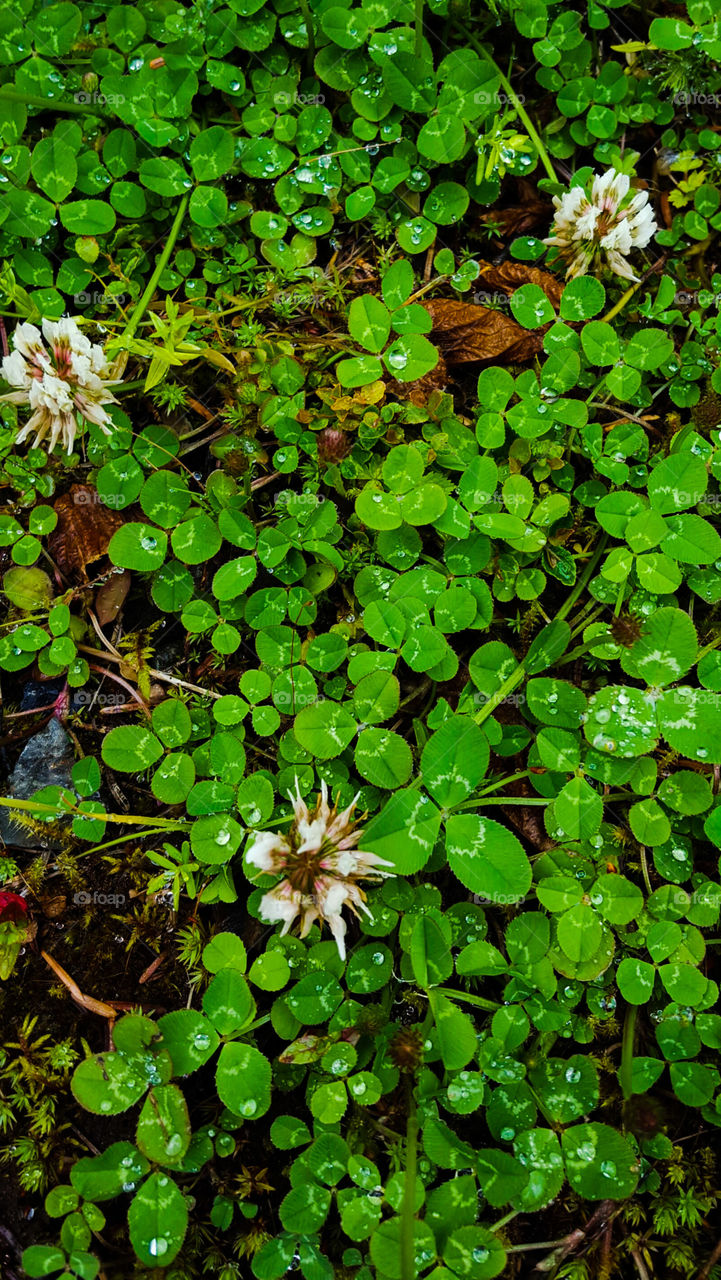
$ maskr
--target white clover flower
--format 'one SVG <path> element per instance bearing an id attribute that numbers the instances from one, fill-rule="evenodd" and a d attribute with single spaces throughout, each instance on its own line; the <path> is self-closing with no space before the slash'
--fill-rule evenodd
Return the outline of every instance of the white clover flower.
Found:
<path id="1" fill-rule="evenodd" d="M 261 871 L 282 876 L 281 881 L 260 900 L 260 913 L 268 923 L 282 922 L 281 936 L 288 932 L 296 919 L 300 919 L 300 936 L 305 937 L 314 923 L 327 923 L 335 939 L 341 958 L 345 959 L 345 936 L 347 925 L 341 913 L 346 906 L 355 914 L 368 911 L 358 880 L 380 880 L 393 873 L 380 869 L 392 865 L 377 855 L 356 848 L 363 830 L 354 826 L 353 816 L 358 796 L 340 813 L 328 804 L 328 788 L 324 781 L 314 810 L 310 812 L 300 793 L 296 778 L 296 793 L 290 795 L 294 811 L 294 821 L 287 835 L 271 832 L 257 832 L 246 854 L 247 863 Z"/>
<path id="2" fill-rule="evenodd" d="M 34 411 L 15 441 L 21 443 L 35 432 L 34 447 L 39 447 L 48 436 L 50 452 L 60 440 L 66 453 L 72 450 L 80 419 L 94 423 L 107 435 L 111 434 L 112 424 L 104 405 L 117 402 L 110 391 L 110 368 L 101 346 L 92 344 L 80 331 L 74 319 L 65 318 L 56 322 L 44 320 L 41 331 L 29 322 L 18 325 L 13 336 L 14 351 L 0 363 L 1 375 L 15 390 L 0 396 L 0 400 L 27 406 Z"/>
<path id="3" fill-rule="evenodd" d="M 627 259 L 632 249 L 646 247 L 658 229 L 646 191 L 630 192 L 630 178 L 610 168 L 602 175 L 596 176 L 592 182 L 590 194 L 582 186 L 575 186 L 567 193 L 553 200 L 556 211 L 551 234 L 543 243 L 557 247 L 567 264 L 567 279 L 586 274 L 596 265 L 605 265 L 618 276 L 633 282 L 639 281 Z"/>

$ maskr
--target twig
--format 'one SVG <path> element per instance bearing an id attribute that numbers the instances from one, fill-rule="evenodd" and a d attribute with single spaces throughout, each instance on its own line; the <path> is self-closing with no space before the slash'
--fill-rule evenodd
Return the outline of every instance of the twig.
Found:
<path id="1" fill-rule="evenodd" d="M 91 663 L 89 669 L 118 684 L 125 689 L 130 696 L 140 707 L 143 712 L 150 721 L 151 714 L 147 704 L 138 691 L 133 688 L 123 677 L 106 669 L 97 664 Z"/>
<path id="2" fill-rule="evenodd" d="M 637 1270 L 640 1280 L 650 1280 L 648 1271 L 638 1251 L 636 1250 L 631 1250 L 631 1255 Z"/>
<path id="3" fill-rule="evenodd" d="M 609 1216 L 616 1207 L 613 1200 L 603 1200 L 583 1227 L 573 1231 L 549 1254 L 538 1263 L 534 1271 L 545 1272 L 555 1269 L 569 1253 L 573 1252 L 599 1227 L 605 1228 Z"/>
<path id="4" fill-rule="evenodd" d="M 707 1280 L 712 1268 L 721 1257 L 721 1238 L 716 1245 L 710 1256 L 705 1264 L 697 1274 L 696 1280 Z"/>
<path id="5" fill-rule="evenodd" d="M 151 677 L 158 680 L 199 694 L 206 697 L 218 699 L 224 695 L 209 690 L 152 668 L 148 668 L 148 672 Z M 97 657 L 112 662 L 128 662 L 121 656 L 116 656 L 110 652 L 96 649 L 92 647 L 80 644 L 77 649 L 91 656 Z"/>
<path id="6" fill-rule="evenodd" d="M 41 956 L 68 990 L 72 998 L 78 1005 L 86 1010 L 112 1020 L 116 1018 L 117 1014 L 116 1009 L 109 1004 L 86 995 L 82 992 L 77 984 L 55 959 L 43 950 Z"/>

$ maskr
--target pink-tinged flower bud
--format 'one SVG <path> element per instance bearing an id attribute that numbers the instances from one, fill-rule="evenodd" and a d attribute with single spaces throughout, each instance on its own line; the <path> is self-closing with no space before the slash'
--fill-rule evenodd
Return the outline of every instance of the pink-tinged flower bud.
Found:
<path id="1" fill-rule="evenodd" d="M 318 455 L 322 461 L 335 462 L 342 460 L 349 453 L 351 445 L 346 433 L 334 428 L 328 427 L 317 433 Z"/>

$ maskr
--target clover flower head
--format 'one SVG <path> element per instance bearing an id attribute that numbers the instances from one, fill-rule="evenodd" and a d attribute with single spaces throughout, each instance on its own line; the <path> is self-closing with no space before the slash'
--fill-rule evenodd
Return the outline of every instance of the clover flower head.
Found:
<path id="1" fill-rule="evenodd" d="M 630 178 L 612 168 L 592 180 L 590 194 L 585 187 L 574 186 L 564 195 L 553 200 L 556 211 L 551 235 L 543 242 L 558 248 L 567 265 L 567 279 L 586 274 L 596 266 L 605 265 L 617 275 L 630 281 L 638 282 L 627 257 L 634 248 L 646 248 L 658 228 L 646 191 L 630 192 Z"/>
<path id="2" fill-rule="evenodd" d="M 0 363 L 2 376 L 14 390 L 1 396 L 0 400 L 27 406 L 34 412 L 17 435 L 16 443 L 21 443 L 35 432 L 34 447 L 38 447 L 49 437 L 49 451 L 60 441 L 67 454 L 73 449 L 79 419 L 94 423 L 107 435 L 111 434 L 112 424 L 104 405 L 117 402 L 109 389 L 110 369 L 102 347 L 91 343 L 80 331 L 74 319 L 65 318 L 57 321 L 43 320 L 42 331 L 28 322 L 17 325 L 13 338 L 14 351 Z"/>
<path id="3" fill-rule="evenodd" d="M 380 856 L 357 848 L 363 829 L 355 824 L 354 813 L 358 795 L 342 813 L 328 803 L 328 789 L 324 780 L 315 806 L 311 811 L 301 796 L 297 779 L 296 790 L 290 796 L 294 812 L 294 820 L 288 833 L 258 832 L 246 852 L 246 861 L 260 871 L 281 876 L 279 883 L 262 897 L 259 912 L 268 923 L 282 923 L 281 936 L 287 933 L 297 918 L 300 922 L 300 936 L 305 937 L 315 922 L 328 924 L 341 956 L 345 959 L 345 937 L 347 926 L 342 914 L 346 906 L 356 915 L 367 910 L 365 894 L 358 881 L 363 880 L 379 881 L 392 873 L 382 869 L 391 865 Z"/>

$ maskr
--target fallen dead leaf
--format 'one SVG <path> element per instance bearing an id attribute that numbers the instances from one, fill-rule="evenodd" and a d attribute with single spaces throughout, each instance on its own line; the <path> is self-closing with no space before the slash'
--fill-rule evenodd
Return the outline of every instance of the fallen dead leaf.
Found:
<path id="1" fill-rule="evenodd" d="M 67 903 L 66 895 L 62 894 L 54 895 L 48 894 L 40 896 L 40 903 L 44 914 L 47 918 L 54 919 L 60 917 L 64 914 Z"/>
<path id="2" fill-rule="evenodd" d="M 131 582 L 131 575 L 128 570 L 124 570 L 120 573 L 113 573 L 97 590 L 95 594 L 95 610 L 98 621 L 101 627 L 113 622 L 117 617 L 127 596 Z"/>
<path id="3" fill-rule="evenodd" d="M 558 307 L 563 289 L 563 282 L 550 273 L 528 264 L 507 262 L 496 265 L 489 263 L 479 262 L 480 272 L 477 284 L 482 289 L 488 289 L 511 296 L 515 290 L 528 283 L 536 284 L 544 291 L 554 307 Z"/>
<path id="4" fill-rule="evenodd" d="M 527 331 L 512 318 L 499 311 L 458 300 L 446 299 L 434 299 L 423 304 L 432 318 L 433 328 L 430 337 L 440 349 L 447 365 L 491 360 L 503 356 L 510 361 L 522 362 L 530 359 L 541 349 L 543 330 Z"/>
<path id="5" fill-rule="evenodd" d="M 106 554 L 112 535 L 125 523 L 121 515 L 102 504 L 96 490 L 85 484 L 74 484 L 66 494 L 60 496 L 53 505 L 59 522 L 48 540 L 49 552 L 63 573 L 78 574 L 84 582 L 88 580 L 87 567 L 101 559 Z"/>

